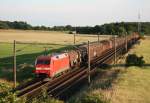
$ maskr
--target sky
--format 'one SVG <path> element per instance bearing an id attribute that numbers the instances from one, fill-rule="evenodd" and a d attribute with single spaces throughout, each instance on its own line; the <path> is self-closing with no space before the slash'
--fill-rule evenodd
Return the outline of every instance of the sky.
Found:
<path id="1" fill-rule="evenodd" d="M 103 23 L 119 22 L 123 21 L 132 22 L 138 21 L 138 14 L 140 11 L 141 17 L 141 21 L 146 22 L 146 21 L 150 21 L 150 0 L 0 0 L 0 20 L 17 21 L 25 21 L 30 24 L 35 26 L 36 25 L 41 25 L 52 26 L 57 25 L 55 26 L 62 25 L 85 26 L 91 26 L 105 24 Z"/>

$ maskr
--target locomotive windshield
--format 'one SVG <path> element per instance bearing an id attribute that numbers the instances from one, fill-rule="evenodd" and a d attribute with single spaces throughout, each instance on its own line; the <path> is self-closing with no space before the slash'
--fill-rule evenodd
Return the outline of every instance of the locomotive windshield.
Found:
<path id="1" fill-rule="evenodd" d="M 50 64 L 50 60 L 37 60 L 37 63 L 35 64 L 43 64 L 41 65 L 45 64 L 43 65 L 49 65 Z"/>

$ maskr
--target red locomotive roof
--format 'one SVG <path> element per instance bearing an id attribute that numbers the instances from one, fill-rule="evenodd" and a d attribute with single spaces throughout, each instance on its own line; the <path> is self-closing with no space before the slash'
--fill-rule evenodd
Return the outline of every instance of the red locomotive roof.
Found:
<path id="1" fill-rule="evenodd" d="M 56 59 L 54 60 L 58 59 L 61 59 L 67 57 L 69 55 L 66 53 L 60 53 L 58 54 L 54 54 L 52 55 L 52 59 Z"/>
<path id="2" fill-rule="evenodd" d="M 59 59 L 67 57 L 69 55 L 66 53 L 56 53 L 54 54 L 53 54 L 49 56 L 41 56 L 37 57 L 37 59 L 41 59 L 44 60 L 42 59 L 46 60 L 50 60 L 51 58 L 55 59 Z"/>
<path id="3" fill-rule="evenodd" d="M 40 56 L 36 58 L 39 59 L 45 59 L 48 60 L 46 59 L 51 59 L 51 56 Z"/>

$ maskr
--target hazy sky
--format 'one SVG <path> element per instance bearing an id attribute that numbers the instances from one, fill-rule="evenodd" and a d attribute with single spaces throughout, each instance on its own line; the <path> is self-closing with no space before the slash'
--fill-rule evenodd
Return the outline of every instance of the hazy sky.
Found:
<path id="1" fill-rule="evenodd" d="M 59 25 L 65 25 L 69 24 L 72 25 L 79 25 L 83 26 L 88 25 L 93 25 L 106 23 L 124 21 L 138 21 L 138 13 L 140 10 L 141 14 L 141 20 L 144 21 L 150 21 L 150 0 L 0 0 L 0 20 L 5 20 L 16 21 L 14 20 L 26 21 L 31 24 L 34 25 L 44 25 L 48 26 Z"/>

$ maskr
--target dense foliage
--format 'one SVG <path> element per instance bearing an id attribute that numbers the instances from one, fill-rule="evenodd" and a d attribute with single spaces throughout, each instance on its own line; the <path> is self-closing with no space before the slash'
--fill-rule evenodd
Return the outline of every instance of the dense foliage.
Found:
<path id="1" fill-rule="evenodd" d="M 129 34 L 133 32 L 138 32 L 138 23 L 136 22 L 122 22 L 120 23 L 112 23 L 101 25 L 97 25 L 93 27 L 77 27 L 77 33 L 88 34 L 122 34 L 127 33 Z M 150 34 L 150 22 L 143 22 L 141 26 L 141 28 L 140 32 L 143 34 Z"/>
<path id="2" fill-rule="evenodd" d="M 129 54 L 126 59 L 126 66 L 143 66 L 145 62 L 143 59 L 144 59 L 143 56 L 139 57 L 135 54 Z"/>
<path id="3" fill-rule="evenodd" d="M 27 22 L 17 21 L 12 22 L 8 21 L 0 21 L 0 29 L 13 29 L 30 30 L 39 30 L 56 31 L 70 31 L 72 32 L 68 32 L 71 33 L 73 32 L 71 31 L 75 31 L 79 34 L 120 34 L 129 33 L 127 34 L 134 32 L 138 32 L 138 23 L 136 22 L 124 22 L 116 23 L 112 23 L 101 25 L 97 25 L 93 27 L 89 26 L 81 27 L 77 26 L 79 27 L 74 27 L 70 25 L 62 26 L 47 27 L 45 26 L 30 26 L 32 25 L 25 23 Z M 150 22 L 142 22 L 141 29 L 141 33 L 146 34 L 150 34 Z"/>
<path id="4" fill-rule="evenodd" d="M 0 29 L 19 29 L 28 30 L 32 29 L 32 26 L 26 23 L 27 22 L 18 21 L 20 22 L 16 21 L 12 22 L 6 21 L 0 21 Z"/>
<path id="5" fill-rule="evenodd" d="M 0 92 L 0 103 L 27 103 L 28 102 L 26 98 L 21 98 L 17 97 L 17 92 L 15 93 L 13 93 L 11 89 L 9 88 L 11 87 L 6 87 L 8 86 L 4 84 L 0 84 L 0 88 L 4 91 L 2 92 Z M 64 103 L 64 102 L 53 98 L 49 97 L 46 91 L 45 89 L 44 91 L 44 87 L 41 93 L 40 98 L 38 97 L 39 98 L 34 98 L 34 99 L 29 102 L 31 103 Z"/>

